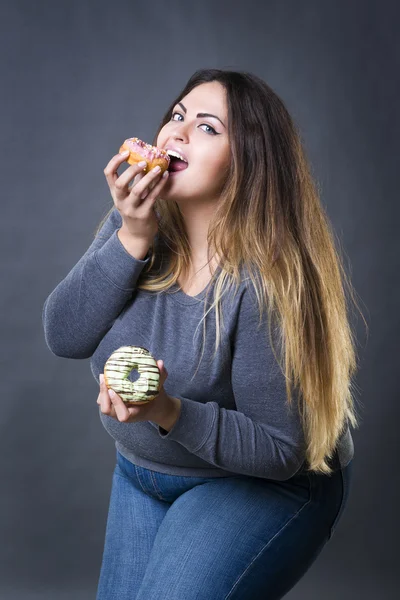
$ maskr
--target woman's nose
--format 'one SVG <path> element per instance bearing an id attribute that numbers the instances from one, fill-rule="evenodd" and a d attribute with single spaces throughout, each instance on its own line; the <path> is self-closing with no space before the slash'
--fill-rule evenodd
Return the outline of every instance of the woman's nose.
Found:
<path id="1" fill-rule="evenodd" d="M 187 136 L 184 132 L 180 131 L 175 131 L 172 137 L 172 138 L 177 141 L 186 142 L 187 140 Z"/>
<path id="2" fill-rule="evenodd" d="M 173 139 L 178 140 L 183 142 L 187 141 L 188 137 L 188 129 L 185 123 L 180 123 L 175 129 L 173 132 Z"/>

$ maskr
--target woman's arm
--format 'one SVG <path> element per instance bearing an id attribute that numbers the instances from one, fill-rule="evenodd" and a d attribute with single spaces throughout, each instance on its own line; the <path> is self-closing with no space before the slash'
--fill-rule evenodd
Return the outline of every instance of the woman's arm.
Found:
<path id="1" fill-rule="evenodd" d="M 122 218 L 115 207 L 98 234 L 88 249 L 78 262 L 47 298 L 43 306 L 42 317 L 46 343 L 54 354 L 61 357 L 82 359 L 91 357 L 103 337 L 111 327 L 131 296 L 142 269 L 151 258 L 137 259 L 128 252 L 118 235 L 118 229 L 122 227 Z"/>
<path id="2" fill-rule="evenodd" d="M 257 330 L 259 316 L 255 300 L 250 300 L 247 289 L 244 294 L 238 319 L 232 364 L 232 384 L 237 410 L 221 408 L 216 401 L 202 403 L 174 394 L 182 400 L 178 419 L 168 433 L 158 427 L 160 437 L 178 442 L 194 454 L 220 468 L 240 474 L 285 481 L 295 474 L 302 465 L 305 457 L 304 437 L 297 408 L 297 394 L 292 392 L 293 405 L 290 411 L 286 398 L 285 380 L 272 351 L 269 340 L 265 313 L 261 325 Z"/>

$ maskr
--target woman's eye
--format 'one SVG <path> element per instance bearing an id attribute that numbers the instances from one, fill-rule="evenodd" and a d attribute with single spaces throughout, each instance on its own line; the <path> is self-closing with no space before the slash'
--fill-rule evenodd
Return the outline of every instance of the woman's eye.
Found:
<path id="1" fill-rule="evenodd" d="M 212 135 L 217 135 L 217 133 L 215 129 L 207 124 L 203 124 L 199 126 L 202 127 L 206 127 L 210 130 L 205 132 L 207 133 L 211 132 L 212 132 Z M 179 112 L 173 112 L 171 118 L 171 120 L 175 121 L 178 120 L 173 117 L 176 115 L 177 115 L 183 118 L 183 114 L 182 116 Z"/>
<path id="2" fill-rule="evenodd" d="M 171 118 L 171 120 L 177 120 L 175 119 L 174 119 L 174 115 L 177 115 L 182 116 L 181 114 L 177 112 L 173 112 Z"/>
<path id="3" fill-rule="evenodd" d="M 216 130 L 212 127 L 206 124 L 202 124 L 201 127 L 204 126 L 204 127 L 208 127 L 210 131 L 211 130 L 213 133 L 214 136 L 216 134 Z"/>

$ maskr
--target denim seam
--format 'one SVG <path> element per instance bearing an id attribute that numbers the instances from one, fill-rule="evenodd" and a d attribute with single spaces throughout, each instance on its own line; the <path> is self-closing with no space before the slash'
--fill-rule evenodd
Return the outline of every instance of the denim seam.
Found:
<path id="1" fill-rule="evenodd" d="M 137 479 L 139 482 L 140 486 L 144 493 L 145 493 L 149 495 L 148 489 L 147 491 L 144 486 L 143 486 L 138 467 L 133 462 L 132 465 L 134 467 Z M 150 475 L 155 489 L 158 495 L 159 499 L 163 500 L 163 499 L 158 490 L 156 484 L 153 473 L 149 470 Z M 121 473 L 117 472 L 117 475 L 122 477 L 128 481 L 132 484 L 132 482 L 130 478 L 124 474 L 123 470 L 119 467 L 118 463 L 118 457 L 117 459 L 117 466 L 118 466 Z"/>
<path id="2" fill-rule="evenodd" d="M 273 541 L 297 516 L 311 501 L 312 497 L 312 493 L 311 490 L 312 486 L 309 474 L 307 474 L 308 481 L 309 487 L 309 498 L 307 502 L 288 520 L 264 546 L 253 559 L 243 572 L 238 578 L 229 592 L 227 596 L 225 596 L 224 600 L 227 600 L 231 597 L 232 593 L 246 573 L 252 566 L 253 564 L 268 547 Z"/>
<path id="3" fill-rule="evenodd" d="M 133 464 L 136 475 L 136 476 L 143 491 L 145 493 L 148 495 L 150 494 L 148 492 L 143 485 L 137 465 Z"/>
<path id="4" fill-rule="evenodd" d="M 154 474 L 152 470 L 148 470 L 153 484 L 154 489 L 157 495 L 160 500 L 164 500 L 164 499 L 161 492 L 158 487 L 156 481 Z"/>

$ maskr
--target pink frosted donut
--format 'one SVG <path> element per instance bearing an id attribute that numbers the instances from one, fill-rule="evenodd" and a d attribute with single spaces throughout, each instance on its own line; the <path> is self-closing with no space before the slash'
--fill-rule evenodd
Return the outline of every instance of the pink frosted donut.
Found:
<path id="1" fill-rule="evenodd" d="M 132 165 L 145 160 L 148 165 L 142 170 L 146 173 L 158 165 L 161 167 L 161 174 L 168 169 L 170 162 L 170 157 L 167 152 L 167 151 L 152 145 L 146 143 L 136 137 L 126 139 L 120 148 L 119 152 L 129 151 L 129 155 L 127 159 L 127 162 Z"/>

